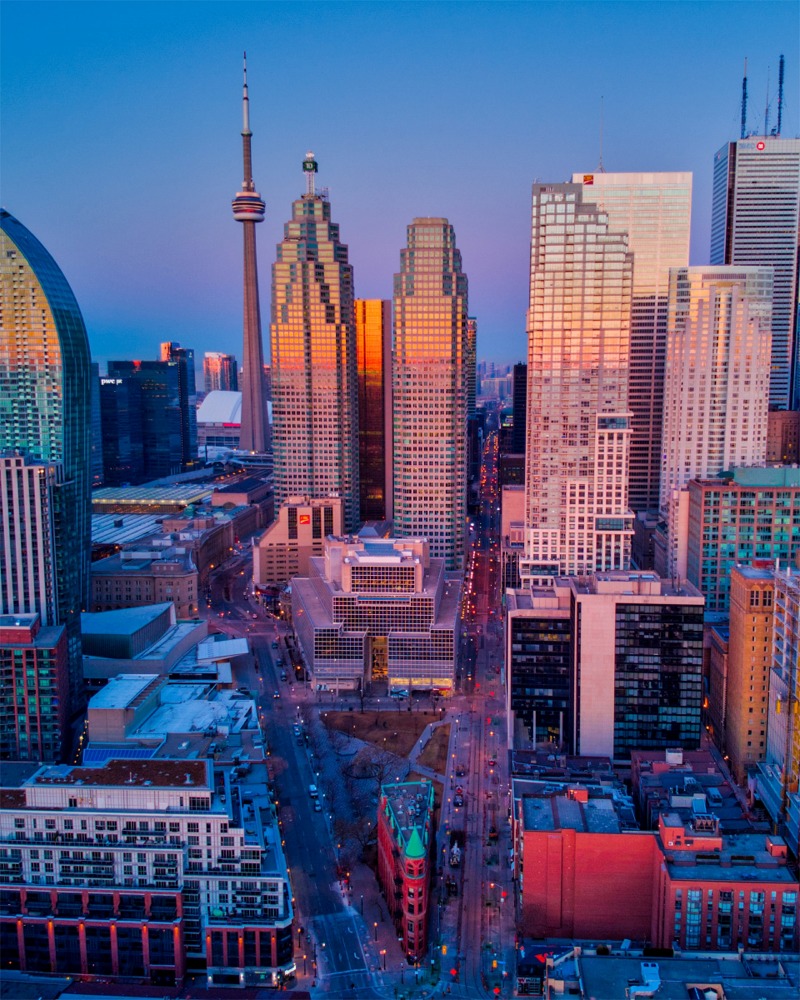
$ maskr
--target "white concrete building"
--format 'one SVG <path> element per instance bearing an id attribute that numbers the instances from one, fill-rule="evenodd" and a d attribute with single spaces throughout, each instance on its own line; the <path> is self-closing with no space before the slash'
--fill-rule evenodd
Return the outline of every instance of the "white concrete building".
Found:
<path id="1" fill-rule="evenodd" d="M 455 675 L 461 575 L 445 573 L 444 560 L 430 557 L 426 539 L 361 539 L 363 538 L 326 538 L 324 558 L 311 558 L 308 577 L 292 580 L 292 607 L 293 623 L 304 659 L 318 690 L 364 690 L 375 681 L 386 682 L 390 693 L 414 690 L 431 690 L 452 694 Z"/>

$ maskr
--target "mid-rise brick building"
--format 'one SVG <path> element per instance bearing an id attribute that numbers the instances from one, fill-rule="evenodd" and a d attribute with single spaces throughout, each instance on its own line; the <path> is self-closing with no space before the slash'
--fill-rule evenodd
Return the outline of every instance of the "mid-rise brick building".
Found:
<path id="1" fill-rule="evenodd" d="M 155 985 L 181 984 L 188 966 L 205 971 L 211 984 L 279 986 L 294 973 L 291 892 L 275 811 L 246 809 L 238 800 L 238 789 L 226 786 L 226 797 L 217 793 L 211 761 L 124 759 L 92 767 L 51 766 L 37 769 L 16 787 L 0 789 L 0 946 L 6 963 L 22 971 L 143 982 Z"/>
<path id="2" fill-rule="evenodd" d="M 58 761 L 69 749 L 69 685 L 66 630 L 63 625 L 43 625 L 39 613 L 32 614 L 0 615 L 0 759 Z"/>
<path id="3" fill-rule="evenodd" d="M 378 877 L 403 950 L 410 962 L 420 961 L 427 951 L 428 919 L 432 854 L 435 848 L 434 809 L 434 787 L 430 781 L 391 782 L 382 785 L 378 813 L 377 835 L 378 851 Z"/>
<path id="4" fill-rule="evenodd" d="M 717 817 L 709 813 L 691 813 L 687 820 L 676 812 L 661 813 L 657 831 L 640 831 L 626 825 L 627 806 L 622 809 L 612 793 L 596 788 L 570 786 L 516 799 L 515 847 L 522 918 L 520 932 L 535 937 L 646 941 L 658 948 L 680 947 L 687 950 L 735 950 L 738 946 L 768 952 L 793 951 L 797 946 L 797 877 L 788 863 L 787 846 L 783 838 L 762 833 L 722 834 Z"/>

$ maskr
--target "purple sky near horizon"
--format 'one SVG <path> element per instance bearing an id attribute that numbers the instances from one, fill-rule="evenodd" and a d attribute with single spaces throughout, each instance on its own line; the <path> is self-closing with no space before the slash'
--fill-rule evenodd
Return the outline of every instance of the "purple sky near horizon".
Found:
<path id="1" fill-rule="evenodd" d="M 2 204 L 41 240 L 62 268 L 84 312 L 94 359 L 158 357 L 158 342 L 171 338 L 196 351 L 229 350 L 241 359 L 241 228 L 232 218 L 230 203 L 241 183 L 241 58 L 247 48 L 255 183 L 267 205 L 267 220 L 257 229 L 265 355 L 269 353 L 270 267 L 293 201 L 305 188 L 300 166 L 306 149 L 313 149 L 354 268 L 356 296 L 390 298 L 406 228 L 414 216 L 447 216 L 454 226 L 470 286 L 470 311 L 478 320 L 478 357 L 506 362 L 525 359 L 531 182 L 568 180 L 572 173 L 597 169 L 602 96 L 604 168 L 609 171 L 690 170 L 695 174 L 691 263 L 708 261 L 712 157 L 724 142 L 738 137 L 743 59 L 748 57 L 750 131 L 763 131 L 765 104 L 770 101 L 770 125 L 776 122 L 778 57 L 786 55 L 783 136 L 800 132 L 800 7 L 794 2 L 534 3 L 134 3 L 7 2 L 2 11 Z"/>

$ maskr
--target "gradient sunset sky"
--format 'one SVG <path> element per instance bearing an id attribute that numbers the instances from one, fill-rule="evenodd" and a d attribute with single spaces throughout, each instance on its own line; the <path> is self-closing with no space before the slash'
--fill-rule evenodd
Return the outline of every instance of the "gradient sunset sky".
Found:
<path id="1" fill-rule="evenodd" d="M 314 151 L 354 268 L 356 296 L 390 298 L 406 227 L 415 216 L 446 216 L 454 225 L 470 287 L 470 312 L 477 317 L 480 359 L 525 360 L 531 182 L 563 180 L 598 168 L 601 98 L 604 110 L 603 165 L 607 171 L 691 170 L 694 174 L 692 263 L 708 261 L 712 157 L 724 142 L 738 137 L 743 60 L 748 57 L 750 131 L 763 132 L 766 103 L 776 124 L 778 56 L 787 57 L 782 135 L 798 136 L 800 6 L 788 2 L 514 3 L 8 2 L 2 4 L 2 204 L 42 241 L 62 268 L 83 310 L 95 359 L 158 357 L 158 342 L 171 338 L 196 351 L 229 350 L 241 359 L 241 228 L 232 218 L 230 203 L 241 183 L 241 51 L 247 49 L 255 182 L 267 205 L 267 220 L 257 229 L 265 355 L 269 353 L 270 270 L 293 200 L 305 190 L 301 164 L 306 148 Z"/>

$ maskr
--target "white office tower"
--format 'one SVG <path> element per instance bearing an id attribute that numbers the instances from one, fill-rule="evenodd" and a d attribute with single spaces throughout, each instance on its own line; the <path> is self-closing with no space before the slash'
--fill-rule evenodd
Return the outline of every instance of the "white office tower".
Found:
<path id="1" fill-rule="evenodd" d="M 689 266 L 692 174 L 687 172 L 643 172 L 639 173 L 601 173 L 573 174 L 573 183 L 582 183 L 584 202 L 592 202 L 608 215 L 609 225 L 613 230 L 628 233 L 628 247 L 634 256 L 630 338 L 629 404 L 632 415 L 632 432 L 630 450 L 629 501 L 634 512 L 658 510 L 663 410 L 664 367 L 666 347 L 667 305 L 670 268 Z"/>
<path id="2" fill-rule="evenodd" d="M 427 538 L 432 558 L 444 560 L 446 570 L 462 570 L 465 552 L 467 465 L 468 360 L 469 354 L 468 284 L 452 227 L 445 218 L 416 218 L 407 228 L 407 247 L 401 250 L 401 270 L 394 277 L 394 333 L 393 380 L 394 521 L 396 536 Z"/>
<path id="3" fill-rule="evenodd" d="M 716 154 L 714 166 L 710 263 L 774 267 L 775 277 L 773 299 L 771 366 L 769 402 L 780 409 L 800 408 L 800 345 L 798 335 L 798 265 L 800 222 L 800 138 L 786 139 L 772 136 L 751 137 L 725 144 Z"/>
<path id="4" fill-rule="evenodd" d="M 633 517 L 628 504 L 628 470 L 631 422 L 628 400 L 631 292 L 633 263 L 625 234 L 610 230 L 607 214 L 593 204 L 585 204 L 579 184 L 537 185 L 533 187 L 530 299 L 527 324 L 529 342 L 526 449 L 526 548 L 519 567 L 523 580 L 628 568 Z"/>
<path id="5" fill-rule="evenodd" d="M 771 267 L 704 266 L 674 269 L 670 275 L 660 508 L 668 524 L 667 573 L 685 578 L 686 571 L 687 483 L 693 478 L 710 478 L 735 467 L 765 465 L 766 454 L 773 276 Z"/>
<path id="6" fill-rule="evenodd" d="M 17 453 L 9 452 L 0 456 L 0 615 L 19 615 L 35 609 L 39 614 L 43 625 L 59 624 L 57 608 L 57 561 L 55 526 L 56 495 L 64 480 L 62 464 L 42 462 Z"/>

